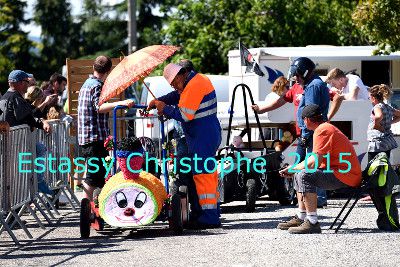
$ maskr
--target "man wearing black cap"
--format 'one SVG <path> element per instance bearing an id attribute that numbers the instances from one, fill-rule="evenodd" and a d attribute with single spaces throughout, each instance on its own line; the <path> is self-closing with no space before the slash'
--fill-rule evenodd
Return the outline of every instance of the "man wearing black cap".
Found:
<path id="1" fill-rule="evenodd" d="M 13 70 L 9 75 L 8 80 L 10 88 L 8 90 L 0 99 L 0 121 L 6 121 L 11 127 L 20 125 L 27 124 L 32 127 L 42 129 L 47 132 L 51 132 L 51 126 L 45 121 L 41 119 L 33 117 L 33 111 L 30 104 L 22 97 L 27 91 L 29 83 L 29 77 L 33 77 L 25 72 L 21 70 Z"/>
<path id="2" fill-rule="evenodd" d="M 355 187 L 361 183 L 361 168 L 354 148 L 349 140 L 339 129 L 327 122 L 320 107 L 314 104 L 311 104 L 304 107 L 301 114 L 302 119 L 308 130 L 314 131 L 313 138 L 313 146 L 312 153 L 307 155 L 304 161 L 296 165 L 290 166 L 280 171 L 281 176 L 286 177 L 293 177 L 299 205 L 297 213 L 291 220 L 278 224 L 278 229 L 287 230 L 292 234 L 320 233 L 321 229 L 318 222 L 317 211 L 317 198 L 316 189 L 317 187 L 329 190 L 333 190 L 350 186 Z"/>

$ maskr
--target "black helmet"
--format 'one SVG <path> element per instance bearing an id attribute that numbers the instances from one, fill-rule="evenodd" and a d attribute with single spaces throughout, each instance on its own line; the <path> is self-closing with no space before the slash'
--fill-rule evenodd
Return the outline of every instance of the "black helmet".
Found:
<path id="1" fill-rule="evenodd" d="M 294 60 L 289 69 L 288 74 L 288 79 L 298 75 L 304 79 L 315 69 L 315 65 L 313 61 L 306 57 L 300 57 L 295 60 Z"/>

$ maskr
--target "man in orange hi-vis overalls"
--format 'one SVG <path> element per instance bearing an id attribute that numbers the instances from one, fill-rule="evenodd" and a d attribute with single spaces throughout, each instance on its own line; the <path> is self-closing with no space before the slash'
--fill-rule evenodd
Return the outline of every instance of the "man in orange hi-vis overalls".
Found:
<path id="1" fill-rule="evenodd" d="M 163 114 L 178 121 L 182 122 L 182 126 L 186 139 L 190 156 L 191 168 L 201 208 L 200 216 L 196 219 L 199 226 L 207 228 L 220 226 L 219 211 L 217 204 L 218 196 L 217 188 L 218 184 L 217 167 L 214 160 L 209 160 L 214 157 L 217 149 L 221 141 L 221 128 L 217 116 L 217 102 L 215 90 L 210 80 L 205 75 L 187 70 L 178 65 L 170 63 L 164 69 L 163 74 L 168 83 L 176 90 L 170 93 L 150 102 L 148 109 L 156 107 L 159 114 Z"/>

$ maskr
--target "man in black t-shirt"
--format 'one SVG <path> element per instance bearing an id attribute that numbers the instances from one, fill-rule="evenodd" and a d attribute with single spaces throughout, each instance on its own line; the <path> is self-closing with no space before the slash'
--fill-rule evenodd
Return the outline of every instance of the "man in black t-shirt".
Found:
<path id="1" fill-rule="evenodd" d="M 9 75 L 8 80 L 10 88 L 8 90 L 0 99 L 0 121 L 6 121 L 11 127 L 20 125 L 27 124 L 32 127 L 42 129 L 47 132 L 51 131 L 50 125 L 45 121 L 34 117 L 31 106 L 23 97 L 27 90 L 29 83 L 29 75 L 21 70 L 13 70 Z"/>

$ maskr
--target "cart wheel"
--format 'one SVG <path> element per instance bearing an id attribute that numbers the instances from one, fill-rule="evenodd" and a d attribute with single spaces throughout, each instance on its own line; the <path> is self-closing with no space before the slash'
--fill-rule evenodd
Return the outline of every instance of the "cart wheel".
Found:
<path id="1" fill-rule="evenodd" d="M 189 221 L 189 200 L 187 190 L 187 186 L 179 186 L 179 191 L 181 203 L 181 211 L 182 225 L 185 226 Z"/>
<path id="2" fill-rule="evenodd" d="M 81 202 L 80 219 L 80 230 L 81 238 L 89 238 L 90 234 L 90 228 L 91 222 L 90 218 L 91 212 L 90 202 L 89 199 L 85 198 L 83 198 Z"/>
<path id="3" fill-rule="evenodd" d="M 257 195 L 257 184 L 255 179 L 252 178 L 247 180 L 246 185 L 247 190 L 246 193 L 246 206 L 245 208 L 246 212 L 253 212 L 255 211 L 255 207 Z"/>
<path id="4" fill-rule="evenodd" d="M 171 216 L 169 222 L 169 226 L 172 231 L 177 235 L 182 234 L 183 230 L 183 226 L 181 201 L 181 197 L 179 193 L 177 194 L 173 194 L 171 198 Z"/>

